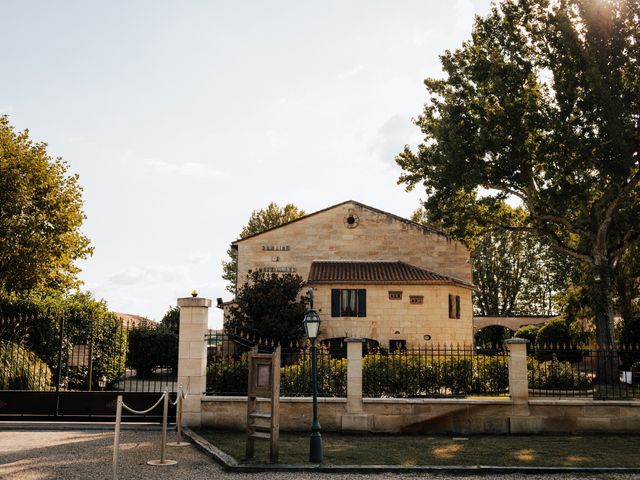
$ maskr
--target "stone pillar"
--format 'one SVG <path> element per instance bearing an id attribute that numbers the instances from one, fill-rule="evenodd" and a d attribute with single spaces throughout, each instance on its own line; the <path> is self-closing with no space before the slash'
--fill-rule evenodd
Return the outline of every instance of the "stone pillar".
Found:
<path id="1" fill-rule="evenodd" d="M 346 413 L 342 418 L 342 430 L 348 432 L 368 432 L 370 429 L 370 420 L 368 415 L 364 413 L 362 397 L 362 345 L 365 339 L 352 337 L 344 339 L 347 344 L 347 398 Z"/>
<path id="2" fill-rule="evenodd" d="M 183 405 L 182 423 L 186 426 L 201 426 L 201 400 L 206 388 L 207 346 L 205 340 L 205 335 L 208 331 L 208 310 L 211 306 L 211 299 L 194 297 L 178 298 L 178 305 L 180 309 L 180 326 L 178 362 L 178 385 L 183 385 L 186 395 Z"/>
<path id="3" fill-rule="evenodd" d="M 530 418 L 529 413 L 528 375 L 527 364 L 527 344 L 530 344 L 529 340 L 514 337 L 505 341 L 509 352 L 509 390 L 511 399 L 513 403 L 512 415 L 510 418 L 510 433 L 534 433 L 536 427 L 531 423 L 535 420 Z"/>

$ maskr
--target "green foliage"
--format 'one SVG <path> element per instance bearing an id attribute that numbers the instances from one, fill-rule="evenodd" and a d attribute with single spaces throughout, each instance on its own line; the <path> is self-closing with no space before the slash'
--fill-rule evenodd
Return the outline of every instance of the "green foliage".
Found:
<path id="1" fill-rule="evenodd" d="M 513 332 L 509 328 L 497 325 L 492 325 L 483 328 L 476 332 L 474 336 L 474 340 L 476 347 L 487 349 L 500 349 L 504 348 L 504 342 L 513 336 Z"/>
<path id="2" fill-rule="evenodd" d="M 514 333 L 514 337 L 526 339 L 530 342 L 527 346 L 527 349 L 535 348 L 537 336 L 542 325 L 526 325 L 521 327 Z"/>
<path id="3" fill-rule="evenodd" d="M 179 336 L 179 331 L 180 309 L 177 305 L 172 307 L 170 307 L 161 320 L 160 325 L 163 329 L 170 331 Z"/>
<path id="4" fill-rule="evenodd" d="M 0 340 L 0 390 L 48 390 L 52 384 L 52 375 L 49 366 L 38 357 L 33 352 L 28 350 L 25 346 L 15 342 L 4 340 Z"/>
<path id="5" fill-rule="evenodd" d="M 324 397 L 345 397 L 347 385 L 347 363 L 346 359 L 334 359 L 325 353 L 318 354 L 317 369 L 317 381 L 318 395 Z M 287 366 L 281 368 L 281 396 L 310 396 L 312 391 L 311 380 L 311 356 L 308 352 L 300 356 L 297 363 Z"/>
<path id="6" fill-rule="evenodd" d="M 230 317 L 225 324 L 225 330 L 229 332 L 242 331 L 256 337 L 276 341 L 283 345 L 287 345 L 291 342 L 297 343 L 305 336 L 302 321 L 307 310 L 307 300 L 306 296 L 299 297 L 305 281 L 299 275 L 291 274 L 282 275 L 253 272 L 248 277 L 248 281 L 236 295 L 236 305 L 229 309 Z"/>
<path id="7" fill-rule="evenodd" d="M 469 222 L 492 229 L 533 232 L 588 268 L 592 285 L 591 303 L 596 319 L 598 345 L 613 344 L 611 275 L 614 264 L 640 239 L 640 206 L 638 154 L 638 106 L 640 102 L 640 54 L 638 0 L 599 1 L 581 0 L 554 2 L 536 0 L 495 3 L 486 18 L 477 17 L 470 39 L 454 51 L 446 51 L 441 57 L 445 78 L 425 80 L 429 98 L 417 123 L 425 136 L 416 153 L 407 147 L 396 159 L 404 171 L 399 180 L 410 188 L 423 184 L 428 196 L 425 207 L 430 216 L 443 219 L 462 238 L 466 237 Z M 500 212 L 508 197 L 520 200 L 525 217 L 513 220 Z"/>
<path id="8" fill-rule="evenodd" d="M 620 334 L 620 345 L 624 347 L 620 353 L 620 357 L 623 367 L 627 367 L 633 364 L 640 364 L 640 317 L 637 317 L 629 321 L 624 321 Z"/>
<path id="9" fill-rule="evenodd" d="M 247 354 L 244 354 L 240 359 L 236 359 L 228 357 L 217 359 L 207 367 L 207 390 L 220 394 L 247 394 L 248 370 Z M 311 358 L 309 352 L 297 352 L 291 355 L 296 361 L 288 365 L 281 367 L 281 396 L 307 396 L 311 394 Z M 332 359 L 325 353 L 318 353 L 318 394 L 323 397 L 346 397 L 346 359 Z"/>
<path id="10" fill-rule="evenodd" d="M 475 218 L 463 218 L 459 220 L 464 224 L 445 223 L 439 216 L 430 216 L 425 209 L 415 211 L 411 220 L 424 224 L 435 224 L 453 236 L 462 240 L 472 251 L 472 270 L 474 284 L 478 285 L 478 290 L 474 292 L 474 312 L 478 315 L 549 315 L 557 312 L 559 308 L 556 298 L 560 292 L 565 291 L 574 276 L 575 262 L 570 257 L 553 249 L 550 243 L 529 232 L 515 231 L 487 230 L 481 226 Z M 525 214 L 521 208 L 515 209 L 504 203 L 496 214 L 507 221 L 522 222 Z"/>
<path id="11" fill-rule="evenodd" d="M 528 358 L 529 381 L 529 388 L 533 388 L 545 390 L 587 390 L 591 387 L 591 383 L 585 373 L 574 368 L 570 362 L 559 360 L 556 355 L 550 361 L 541 362 L 531 357 Z"/>
<path id="12" fill-rule="evenodd" d="M 151 328 L 144 326 L 129 331 L 128 340 L 128 350 L 127 361 L 128 367 L 136 370 L 137 377 L 148 377 L 157 368 L 171 368 L 173 372 L 177 372 L 178 357 L 178 335 L 168 329 L 162 328 Z"/>
<path id="13" fill-rule="evenodd" d="M 549 321 L 539 328 L 536 338 L 536 348 L 540 349 L 542 348 L 567 347 L 574 344 L 574 339 L 570 327 L 565 320 L 561 318 L 557 318 Z"/>
<path id="14" fill-rule="evenodd" d="M 85 217 L 82 210 L 82 192 L 77 175 L 67 175 L 68 165 L 60 158 L 53 158 L 46 152 L 46 143 L 32 143 L 27 130 L 16 134 L 6 115 L 0 115 L 0 289 L 9 292 L 24 292 L 49 288 L 64 290 L 79 285 L 75 261 L 89 257 L 92 252 L 89 241 L 80 230 Z"/>
<path id="15" fill-rule="evenodd" d="M 289 203 L 282 208 L 272 201 L 266 208 L 253 211 L 248 222 L 242 229 L 239 236 L 240 239 L 256 234 L 294 220 L 305 215 L 305 212 L 293 204 Z M 236 294 L 237 258 L 237 250 L 233 248 L 229 248 L 226 253 L 229 257 L 229 261 L 222 261 L 223 270 L 223 274 L 222 278 L 228 282 L 226 289 L 232 293 Z"/>
<path id="16" fill-rule="evenodd" d="M 386 355 L 366 355 L 363 360 L 363 394 L 368 397 L 399 397 L 440 396 L 501 393 L 508 389 L 508 366 L 506 357 L 477 355 L 472 357 L 436 357 L 417 355 L 392 354 Z"/>
<path id="17" fill-rule="evenodd" d="M 88 345 L 93 343 L 93 362 L 92 379 L 96 388 L 98 379 L 104 376 L 108 383 L 115 382 L 124 371 L 127 346 L 127 338 L 126 333 L 117 317 L 109 311 L 105 302 L 94 299 L 91 294 L 78 292 L 64 295 L 50 291 L 39 296 L 35 294 L 28 298 L 21 297 L 14 294 L 0 294 L 0 318 L 23 318 L 15 327 L 6 326 L 0 332 L 0 338 L 9 339 L 19 339 L 30 350 L 47 364 L 52 371 L 57 367 L 60 332 L 60 318 L 64 320 L 64 329 L 62 355 L 62 381 L 70 388 L 84 386 L 87 373 L 87 367 L 68 366 L 69 360 L 74 345 Z"/>

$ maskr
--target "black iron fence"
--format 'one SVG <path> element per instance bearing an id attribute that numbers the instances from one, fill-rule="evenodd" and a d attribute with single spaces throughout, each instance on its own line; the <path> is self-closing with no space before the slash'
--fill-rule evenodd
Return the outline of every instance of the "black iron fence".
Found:
<path id="1" fill-rule="evenodd" d="M 398 351 L 392 354 L 382 350 L 364 352 L 362 373 L 364 397 L 459 397 L 475 395 L 506 395 L 508 391 L 508 359 L 506 353 L 501 350 L 479 352 L 468 346 L 445 346 Z M 240 334 L 228 334 L 212 331 L 206 336 L 209 347 L 207 374 L 207 395 L 246 395 L 248 374 L 247 353 L 254 345 L 264 352 L 273 352 L 274 343 Z M 281 396 L 311 396 L 311 351 L 307 343 L 281 349 Z M 318 394 L 325 397 L 346 397 L 347 365 L 343 345 L 336 345 L 334 349 L 318 348 Z"/>
<path id="2" fill-rule="evenodd" d="M 113 316 L 97 319 L 74 316 L 18 316 L 0 318 L 0 390 L 23 391 L 97 391 L 162 392 L 166 387 L 175 392 L 178 340 L 176 335 L 161 335 L 165 340 L 165 344 L 157 345 L 158 336 L 153 333 L 153 326 L 130 322 L 124 322 Z M 154 352 L 169 352 L 169 356 L 159 357 Z"/>
<path id="3" fill-rule="evenodd" d="M 429 346 L 423 348 L 405 349 L 392 353 L 376 352 L 366 355 L 363 359 L 363 396 L 368 397 L 433 397 L 499 396 L 508 394 L 508 360 L 507 353 L 501 350 L 484 350 L 482 354 L 470 346 Z"/>
<path id="4" fill-rule="evenodd" d="M 616 346 L 594 349 L 572 346 L 548 346 L 531 350 L 528 355 L 529 395 L 536 397 L 582 397 L 605 400 L 610 399 L 630 400 L 640 398 L 640 348 L 636 346 Z"/>
<path id="5" fill-rule="evenodd" d="M 207 395 L 247 395 L 248 371 L 247 352 L 256 345 L 261 352 L 272 352 L 275 346 L 274 342 L 239 334 L 228 334 L 211 330 L 207 335 L 208 353 L 207 376 Z M 282 396 L 311 396 L 311 349 L 309 343 L 298 343 L 281 347 L 281 377 L 280 392 Z M 317 348 L 318 395 L 325 397 L 346 397 L 346 359 L 326 348 Z"/>

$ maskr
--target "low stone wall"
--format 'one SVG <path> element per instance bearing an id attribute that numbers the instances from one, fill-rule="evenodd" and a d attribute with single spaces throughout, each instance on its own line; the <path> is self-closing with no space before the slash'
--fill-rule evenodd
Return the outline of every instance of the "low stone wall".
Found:
<path id="1" fill-rule="evenodd" d="M 216 397 L 210 396 L 202 398 L 202 426 L 238 430 L 246 429 L 247 407 L 247 397 L 223 396 Z M 312 419 L 312 398 L 287 398 L 280 398 L 279 417 L 279 424 L 281 429 L 287 431 L 309 430 Z M 346 398 L 318 398 L 319 419 L 322 429 L 329 431 L 342 431 L 342 418 L 346 413 Z M 259 409 L 266 411 L 271 403 L 267 400 L 258 399 Z"/>
<path id="2" fill-rule="evenodd" d="M 564 433 L 569 434 L 592 433 L 640 433 L 640 402 L 602 402 L 587 400 L 529 400 L 529 415 L 523 414 L 522 406 L 515 406 L 511 400 L 451 399 L 363 399 L 363 413 L 357 415 L 360 426 L 364 421 L 367 426 L 366 431 L 377 433 L 483 434 L 528 433 Z M 246 422 L 246 397 L 204 397 L 202 401 L 202 426 L 243 430 Z M 280 402 L 280 425 L 282 430 L 295 431 L 308 431 L 311 423 L 311 398 L 282 398 Z M 320 398 L 319 403 L 319 417 L 323 431 L 349 431 L 354 415 L 348 413 L 346 398 Z"/>

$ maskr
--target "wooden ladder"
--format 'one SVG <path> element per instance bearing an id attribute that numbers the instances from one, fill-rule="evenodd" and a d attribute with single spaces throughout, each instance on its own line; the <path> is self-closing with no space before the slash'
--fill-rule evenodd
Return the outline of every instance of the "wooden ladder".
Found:
<path id="1" fill-rule="evenodd" d="M 247 436 L 245 457 L 249 459 L 254 457 L 255 439 L 270 440 L 270 463 L 277 463 L 279 456 L 278 442 L 279 438 L 279 408 L 280 386 L 280 347 L 276 348 L 273 354 L 259 354 L 255 346 L 249 354 L 248 362 L 249 372 L 249 383 L 247 407 Z M 261 389 L 250 388 L 257 383 L 255 377 L 257 370 L 254 364 L 259 363 L 269 357 L 271 361 L 270 390 L 268 397 Z M 260 410 L 258 399 L 270 399 L 270 407 L 269 411 Z"/>

